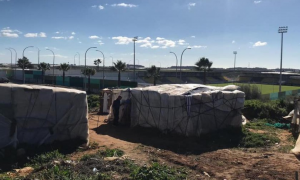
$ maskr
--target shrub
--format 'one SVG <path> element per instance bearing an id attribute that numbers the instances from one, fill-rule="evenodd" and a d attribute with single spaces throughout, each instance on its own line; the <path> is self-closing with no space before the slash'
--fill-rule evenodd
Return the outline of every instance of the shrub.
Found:
<path id="1" fill-rule="evenodd" d="M 99 101 L 100 103 L 99 95 L 89 95 L 87 99 L 88 101 L 88 107 L 91 108 L 99 107 L 100 105 Z"/>
<path id="2" fill-rule="evenodd" d="M 241 89 L 241 92 L 242 90 L 245 94 L 245 97 L 247 100 L 252 99 L 260 99 L 261 97 L 261 92 L 257 85 L 244 84 L 240 84 L 242 85 L 239 85 Z"/>
<path id="3" fill-rule="evenodd" d="M 258 118 L 261 119 L 269 119 L 278 120 L 284 116 L 288 114 L 289 111 L 288 104 L 287 104 L 282 100 L 270 101 L 264 102 L 257 100 L 246 100 L 244 105 L 244 109 L 242 111 L 244 116 L 248 119 Z"/>

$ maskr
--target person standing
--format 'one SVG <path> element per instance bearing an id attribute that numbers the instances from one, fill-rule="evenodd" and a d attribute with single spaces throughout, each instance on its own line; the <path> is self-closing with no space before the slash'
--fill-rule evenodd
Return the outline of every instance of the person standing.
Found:
<path id="1" fill-rule="evenodd" d="M 118 125 L 119 115 L 119 111 L 121 103 L 122 96 L 121 98 L 121 96 L 117 96 L 119 97 L 115 100 L 114 101 L 112 106 L 113 110 L 114 117 L 113 124 L 117 126 Z"/>

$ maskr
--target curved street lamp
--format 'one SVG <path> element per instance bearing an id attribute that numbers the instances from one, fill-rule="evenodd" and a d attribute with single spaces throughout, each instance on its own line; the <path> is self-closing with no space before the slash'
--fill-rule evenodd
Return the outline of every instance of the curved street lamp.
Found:
<path id="1" fill-rule="evenodd" d="M 85 53 L 85 67 L 84 72 L 86 69 L 86 55 L 89 49 L 96 48 L 98 47 L 91 47 L 87 49 Z M 84 89 L 86 92 L 86 85 L 85 87 L 86 81 L 85 83 L 86 79 L 86 74 L 83 75 L 85 75 L 84 84 Z"/>
<path id="2" fill-rule="evenodd" d="M 102 87 L 104 90 L 104 70 L 105 58 L 103 52 L 99 50 L 95 50 L 99 52 L 103 55 L 103 82 Z"/>
<path id="3" fill-rule="evenodd" d="M 25 85 L 25 67 L 24 54 L 26 49 L 28 48 L 32 48 L 35 46 L 26 46 L 28 47 L 24 48 L 23 52 L 22 56 L 23 54 L 23 82 Z"/>
<path id="4" fill-rule="evenodd" d="M 7 48 L 6 49 L 10 51 L 11 55 L 11 70 L 12 68 L 12 53 L 11 49 Z"/>
<path id="5" fill-rule="evenodd" d="M 49 49 L 45 49 L 52 52 L 53 56 L 53 74 L 52 77 L 53 75 L 52 81 L 53 79 L 53 85 L 54 83 L 54 65 L 55 59 L 55 55 L 53 51 Z"/>
<path id="6" fill-rule="evenodd" d="M 182 80 L 182 59 L 183 53 L 188 49 L 192 49 L 188 47 L 189 48 L 185 48 L 182 53 L 181 55 L 180 66 L 180 80 Z"/>
<path id="7" fill-rule="evenodd" d="M 14 73 L 16 77 L 16 69 L 17 55 L 17 51 L 15 49 L 10 47 L 9 49 L 14 50 L 15 54 L 15 70 Z M 14 76 L 14 78 L 15 78 L 15 77 Z"/>
<path id="8" fill-rule="evenodd" d="M 178 77 L 177 74 L 178 61 L 177 56 L 174 52 L 169 52 L 175 55 L 176 59 L 176 79 Z"/>

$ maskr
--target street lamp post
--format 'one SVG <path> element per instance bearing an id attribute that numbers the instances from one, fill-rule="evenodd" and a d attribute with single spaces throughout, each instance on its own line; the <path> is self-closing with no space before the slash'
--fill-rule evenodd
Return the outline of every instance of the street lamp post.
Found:
<path id="1" fill-rule="evenodd" d="M 280 73 L 279 88 L 279 92 L 281 92 L 282 78 L 282 66 L 283 50 L 283 35 L 285 32 L 286 34 L 288 30 L 288 26 L 284 26 L 286 27 L 279 27 L 278 33 L 281 33 L 281 53 L 280 68 Z"/>
<path id="2" fill-rule="evenodd" d="M 14 50 L 15 54 L 15 66 L 14 77 L 15 79 L 16 73 L 16 69 L 17 55 L 17 51 L 13 48 L 10 47 L 9 49 Z"/>
<path id="3" fill-rule="evenodd" d="M 134 81 L 136 81 L 135 67 L 135 44 L 138 39 L 138 36 L 137 36 L 133 38 L 134 46 Z"/>
<path id="4" fill-rule="evenodd" d="M 28 47 L 24 48 L 23 52 L 22 56 L 23 54 L 23 82 L 25 85 L 25 58 L 24 53 L 27 48 L 32 48 L 35 46 L 26 46 Z"/>
<path id="5" fill-rule="evenodd" d="M 52 81 L 53 79 L 53 86 L 54 84 L 54 67 L 55 59 L 55 55 L 53 51 L 49 49 L 45 49 L 52 52 L 53 56 L 53 74 L 52 77 L 53 75 Z"/>
<path id="6" fill-rule="evenodd" d="M 176 79 L 178 77 L 177 74 L 178 61 L 177 56 L 174 52 L 169 52 L 175 55 L 176 59 Z"/>
<path id="7" fill-rule="evenodd" d="M 11 70 L 12 68 L 12 53 L 11 49 L 7 48 L 6 49 L 10 51 L 11 55 Z"/>
<path id="8" fill-rule="evenodd" d="M 80 65 L 80 55 L 78 51 L 77 53 L 79 56 L 79 67 Z"/>
<path id="9" fill-rule="evenodd" d="M 40 62 L 40 50 L 37 46 L 36 48 L 38 49 L 38 66 Z"/>
<path id="10" fill-rule="evenodd" d="M 235 54 L 234 63 L 234 72 L 236 70 L 235 65 L 236 67 L 236 59 L 237 51 L 233 51 L 234 56 Z"/>
<path id="11" fill-rule="evenodd" d="M 102 81 L 103 79 L 102 85 L 102 89 L 104 89 L 104 69 L 105 61 L 105 57 L 102 51 L 98 50 L 95 50 L 99 52 L 103 55 L 103 77 Z"/>
<path id="12" fill-rule="evenodd" d="M 96 48 L 98 47 L 91 47 L 87 49 L 85 53 L 85 67 L 84 71 L 86 71 L 86 55 L 89 49 Z M 86 82 L 85 83 L 86 79 L 86 74 L 83 75 L 85 75 L 84 84 L 84 89 L 86 92 L 86 84 L 85 86 Z"/>
<path id="13" fill-rule="evenodd" d="M 190 48 L 185 48 L 182 53 L 181 55 L 180 66 L 180 80 L 182 80 L 182 57 L 184 53 L 187 49 L 192 49 Z"/>
<path id="14" fill-rule="evenodd" d="M 76 53 L 74 56 L 74 67 L 75 65 L 75 57 L 79 54 Z"/>

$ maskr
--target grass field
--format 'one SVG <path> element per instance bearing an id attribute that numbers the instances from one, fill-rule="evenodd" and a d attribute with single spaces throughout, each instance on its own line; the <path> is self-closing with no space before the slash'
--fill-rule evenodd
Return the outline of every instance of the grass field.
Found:
<path id="1" fill-rule="evenodd" d="M 279 92 L 279 85 L 272 85 L 256 84 L 250 84 L 253 85 L 257 85 L 260 90 L 261 90 L 262 94 L 267 94 Z M 282 86 L 282 91 L 296 90 L 300 89 L 300 87 L 298 86 Z M 213 86 L 221 87 L 226 86 L 231 84 L 238 85 L 240 84 L 238 83 L 225 83 L 223 84 L 210 84 Z"/>

